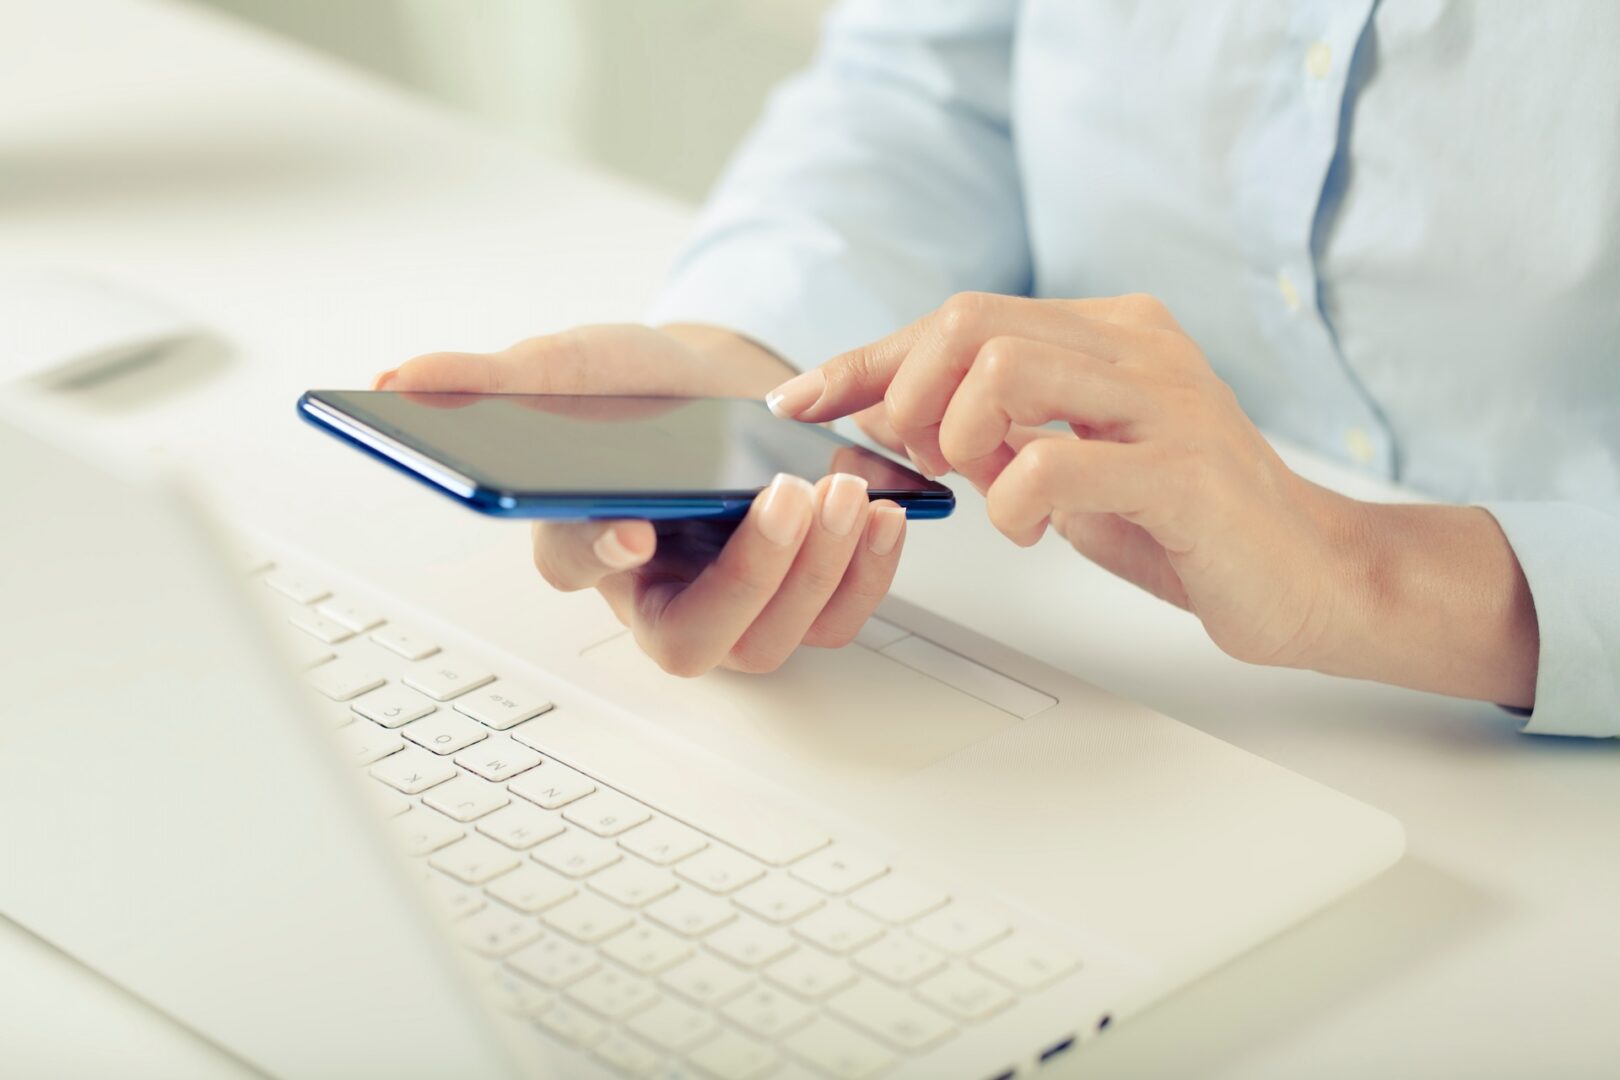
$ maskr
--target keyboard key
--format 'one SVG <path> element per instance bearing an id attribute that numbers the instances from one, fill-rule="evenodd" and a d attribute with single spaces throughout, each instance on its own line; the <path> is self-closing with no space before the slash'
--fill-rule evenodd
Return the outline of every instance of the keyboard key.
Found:
<path id="1" fill-rule="evenodd" d="M 460 822 L 470 822 L 502 808 L 510 802 L 510 797 L 502 787 L 469 775 L 463 774 L 428 791 L 421 799 L 424 804 Z"/>
<path id="2" fill-rule="evenodd" d="M 407 854 L 414 856 L 427 855 L 465 837 L 465 830 L 437 814 L 413 810 L 391 822 L 397 837 Z"/>
<path id="3" fill-rule="evenodd" d="M 616 836 L 650 819 L 651 814 L 644 806 L 614 792 L 598 791 L 568 805 L 561 814 L 565 819 L 603 837 Z"/>
<path id="4" fill-rule="evenodd" d="M 733 815 L 727 819 L 723 831 L 726 843 L 771 866 L 785 866 L 829 844 L 828 838 L 817 830 L 798 822 L 781 818 L 769 813 Z"/>
<path id="5" fill-rule="evenodd" d="M 532 1017 L 537 1016 L 551 1006 L 553 999 L 551 995 L 530 982 L 503 969 L 496 969 L 489 977 L 486 984 L 498 1008 L 505 1012 L 520 1016 Z"/>
<path id="6" fill-rule="evenodd" d="M 1015 1000 L 1015 995 L 994 980 L 960 965 L 954 965 L 919 985 L 915 990 L 920 997 L 962 1020 L 973 1021 L 982 1020 L 1008 1006 Z"/>
<path id="7" fill-rule="evenodd" d="M 539 938 L 543 932 L 535 920 L 500 907 L 487 907 L 481 911 L 460 921 L 456 928 L 457 937 L 464 946 L 486 957 L 498 958 Z"/>
<path id="8" fill-rule="evenodd" d="M 813 949 L 800 948 L 772 963 L 764 972 L 768 980 L 804 998 L 819 1000 L 851 984 L 858 976 L 848 962 Z"/>
<path id="9" fill-rule="evenodd" d="M 433 902 L 452 920 L 461 919 L 484 909 L 488 905 L 481 893 L 436 871 L 425 870 L 423 876 Z"/>
<path id="10" fill-rule="evenodd" d="M 509 785 L 509 791 L 546 809 L 557 809 L 596 791 L 596 783 L 587 777 L 554 761 L 545 761 L 541 766 L 523 775 Z"/>
<path id="11" fill-rule="evenodd" d="M 336 654 L 328 647 L 305 634 L 294 635 L 290 633 L 281 636 L 285 652 L 295 670 L 303 671 L 333 660 Z"/>
<path id="12" fill-rule="evenodd" d="M 452 754 L 488 737 L 488 732 L 474 721 L 453 712 L 441 712 L 422 719 L 401 730 L 405 738 L 441 756 Z"/>
<path id="13" fill-rule="evenodd" d="M 563 901 L 576 894 L 577 886 L 571 881 L 544 868 L 531 864 L 525 864 L 491 881 L 484 889 L 490 895 L 524 914 L 534 914 Z"/>
<path id="14" fill-rule="evenodd" d="M 582 1008 L 566 1003 L 559 1003 L 535 1018 L 538 1025 L 563 1041 L 585 1048 L 589 1048 L 602 1040 L 607 1034 L 607 1025 Z"/>
<path id="15" fill-rule="evenodd" d="M 591 877 L 588 882 L 590 888 L 627 907 L 639 907 L 670 893 L 677 887 L 677 883 L 669 873 L 635 860 L 625 860 L 604 869 Z"/>
<path id="16" fill-rule="evenodd" d="M 394 624 L 372 633 L 369 640 L 408 660 L 417 661 L 425 659 L 440 651 L 439 646 L 415 632 Z"/>
<path id="17" fill-rule="evenodd" d="M 581 830 L 575 829 L 540 844 L 531 854 L 531 858 L 570 877 L 585 877 L 619 861 L 623 856 L 612 843 L 592 836 Z"/>
<path id="18" fill-rule="evenodd" d="M 905 934 L 891 933 L 860 950 L 854 957 L 855 964 L 864 970 L 889 982 L 901 985 L 908 985 L 937 971 L 945 965 L 946 957 L 931 947 Z"/>
<path id="19" fill-rule="evenodd" d="M 737 892 L 733 899 L 740 906 L 774 923 L 789 923 L 824 904 L 822 896 L 814 890 L 781 874 L 776 874 L 745 887 Z"/>
<path id="20" fill-rule="evenodd" d="M 557 818 L 526 803 L 513 803 L 479 820 L 477 830 L 487 836 L 516 850 L 526 850 L 543 841 L 561 834 L 566 828 Z"/>
<path id="21" fill-rule="evenodd" d="M 350 708 L 360 715 L 384 727 L 397 728 L 435 712 L 436 705 L 418 693 L 398 684 L 390 684 L 361 696 L 349 704 Z"/>
<path id="22" fill-rule="evenodd" d="M 540 984 L 553 989 L 559 989 L 597 969 L 601 965 L 594 951 L 575 944 L 560 936 L 552 935 L 530 944 L 509 955 L 505 960 L 508 966 Z"/>
<path id="23" fill-rule="evenodd" d="M 658 1055 L 639 1041 L 617 1033 L 608 1035 L 594 1047 L 594 1054 L 622 1074 L 639 1078 L 656 1076 L 660 1061 Z"/>
<path id="24" fill-rule="evenodd" d="M 614 1019 L 623 1018 L 655 1003 L 659 996 L 649 980 L 611 968 L 603 968 L 570 985 L 566 992 L 569 998 L 599 1014 Z"/>
<path id="25" fill-rule="evenodd" d="M 681 888 L 674 893 L 649 905 L 644 911 L 649 918 L 681 934 L 691 937 L 700 937 L 737 918 L 735 909 L 724 901 L 690 888 Z"/>
<path id="26" fill-rule="evenodd" d="M 920 939 L 948 953 L 959 955 L 971 953 L 1008 934 L 1009 925 L 998 916 L 971 905 L 953 902 L 916 922 L 910 931 Z"/>
<path id="27" fill-rule="evenodd" d="M 315 610 L 323 617 L 345 628 L 352 634 L 360 634 L 379 626 L 384 621 L 381 615 L 363 605 L 333 597 L 319 604 Z"/>
<path id="28" fill-rule="evenodd" d="M 386 680 L 383 676 L 361 662 L 347 658 L 339 658 L 309 670 L 305 676 L 310 685 L 319 693 L 335 701 L 347 701 L 383 685 Z"/>
<path id="29" fill-rule="evenodd" d="M 396 817 L 411 810 L 413 805 L 410 800 L 403 797 L 378 782 L 367 785 L 368 796 L 384 818 Z"/>
<path id="30" fill-rule="evenodd" d="M 346 627 L 307 608 L 300 608 L 290 616 L 289 621 L 291 625 L 325 644 L 335 644 L 353 637 L 353 632 Z"/>
<path id="31" fill-rule="evenodd" d="M 839 845 L 832 845 L 810 855 L 793 865 L 789 872 L 795 877 L 829 894 L 841 896 L 887 873 L 888 867 L 879 861 Z"/>
<path id="32" fill-rule="evenodd" d="M 369 722 L 352 724 L 334 732 L 341 750 L 356 765 L 369 765 L 403 749 L 406 744 L 400 736 L 377 727 Z"/>
<path id="33" fill-rule="evenodd" d="M 717 1031 L 718 1024 L 706 1010 L 701 1010 L 675 999 L 667 998 L 637 1014 L 627 1024 L 630 1030 L 663 1050 L 673 1053 L 680 1052 Z"/>
<path id="34" fill-rule="evenodd" d="M 715 931 L 704 943 L 720 955 L 739 964 L 750 967 L 762 966 L 795 949 L 796 944 L 787 932 L 748 916 L 744 916 Z"/>
<path id="35" fill-rule="evenodd" d="M 841 1023 L 827 1019 L 820 1019 L 790 1037 L 784 1045 L 789 1053 L 841 1080 L 866 1080 L 892 1065 L 896 1059 L 887 1048 Z"/>
<path id="36" fill-rule="evenodd" d="M 539 765 L 542 759 L 540 755 L 504 736 L 489 737 L 455 756 L 457 763 L 489 781 L 503 783 Z"/>
<path id="37" fill-rule="evenodd" d="M 855 907 L 875 917 L 890 923 L 903 924 L 944 905 L 949 900 L 945 891 L 902 873 L 889 873 L 856 890 L 850 897 L 850 903 Z"/>
<path id="38" fill-rule="evenodd" d="M 591 944 L 601 941 L 629 926 L 633 921 L 632 916 L 623 909 L 601 897 L 588 893 L 581 893 L 546 910 L 542 917 L 547 924 L 580 942 Z"/>
<path id="39" fill-rule="evenodd" d="M 494 680 L 494 674 L 478 666 L 474 661 L 454 654 L 441 652 L 414 666 L 403 678 L 404 683 L 438 701 L 448 701 Z"/>
<path id="40" fill-rule="evenodd" d="M 810 1022 L 815 1017 L 815 1010 L 786 993 L 769 987 L 759 986 L 733 999 L 723 1007 L 722 1012 L 725 1017 L 760 1038 L 773 1041 Z"/>
<path id="41" fill-rule="evenodd" d="M 1037 941 L 1027 934 L 1017 933 L 989 947 L 971 958 L 973 966 L 992 975 L 1018 990 L 1031 992 L 1042 988 L 1079 967 L 1078 961 L 1063 949 Z"/>
<path id="42" fill-rule="evenodd" d="M 754 980 L 750 975 L 727 962 L 708 954 L 700 953 L 670 969 L 659 980 L 663 986 L 700 1005 L 713 1006 L 728 999 L 753 984 Z"/>
<path id="43" fill-rule="evenodd" d="M 609 957 L 642 974 L 655 975 L 693 954 L 693 948 L 689 943 L 665 930 L 646 923 L 640 923 L 612 937 L 602 947 L 602 952 Z"/>
<path id="44" fill-rule="evenodd" d="M 714 893 L 727 894 L 762 877 L 765 869 L 748 857 L 729 848 L 718 846 L 711 846 L 676 865 L 675 872 L 678 876 Z"/>
<path id="45" fill-rule="evenodd" d="M 690 1061 L 718 1080 L 755 1080 L 766 1075 L 774 1069 L 779 1060 L 775 1052 L 768 1047 L 737 1033 L 723 1030 L 720 1034 L 699 1046 L 688 1055 Z"/>
<path id="46" fill-rule="evenodd" d="M 502 679 L 498 682 L 458 699 L 454 707 L 459 711 L 496 730 L 505 730 L 553 708 L 553 703 L 538 691 L 521 684 Z"/>
<path id="47" fill-rule="evenodd" d="M 509 850 L 482 837 L 469 836 L 435 852 L 429 859 L 430 865 L 470 885 L 482 884 L 518 866 L 521 860 Z"/>
<path id="48" fill-rule="evenodd" d="M 665 866 L 672 864 L 707 847 L 709 842 L 701 834 L 687 826 L 666 818 L 657 818 L 624 834 L 618 841 L 621 847 L 656 865 Z"/>
<path id="49" fill-rule="evenodd" d="M 262 579 L 268 587 L 298 604 L 312 604 L 329 596 L 331 592 L 326 587 L 302 576 L 279 571 L 267 575 Z"/>
<path id="50" fill-rule="evenodd" d="M 457 770 L 453 764 L 412 746 L 385 758 L 370 769 L 371 775 L 406 794 L 416 794 L 456 776 Z"/>
<path id="51" fill-rule="evenodd" d="M 793 933 L 834 953 L 849 953 L 874 940 L 883 933 L 883 926 L 875 920 L 850 908 L 846 904 L 836 903 L 816 911 L 794 924 Z"/>
<path id="52" fill-rule="evenodd" d="M 890 1045 L 911 1052 L 924 1050 L 948 1038 L 955 1030 L 954 1024 L 938 1011 L 903 992 L 872 982 L 860 982 L 829 999 L 828 1008 L 835 1014 Z"/>

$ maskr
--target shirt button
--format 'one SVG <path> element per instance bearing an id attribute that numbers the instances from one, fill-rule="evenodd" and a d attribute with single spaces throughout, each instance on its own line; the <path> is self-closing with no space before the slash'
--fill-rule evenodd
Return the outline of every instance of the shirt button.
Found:
<path id="1" fill-rule="evenodd" d="M 1307 72 L 1312 78 L 1320 80 L 1326 78 L 1331 71 L 1332 63 L 1332 51 L 1329 45 L 1324 42 L 1319 41 L 1310 45 L 1305 56 L 1305 67 Z"/>
<path id="2" fill-rule="evenodd" d="M 1301 307 L 1301 300 L 1297 289 L 1289 276 L 1283 271 L 1278 271 L 1276 281 L 1279 292 L 1285 305 L 1290 312 L 1297 313 Z"/>
<path id="3" fill-rule="evenodd" d="M 1349 427 L 1344 434 L 1344 439 L 1346 447 L 1352 458 L 1358 463 L 1364 465 L 1371 464 L 1375 456 L 1375 449 L 1371 438 L 1366 430 L 1360 427 Z"/>

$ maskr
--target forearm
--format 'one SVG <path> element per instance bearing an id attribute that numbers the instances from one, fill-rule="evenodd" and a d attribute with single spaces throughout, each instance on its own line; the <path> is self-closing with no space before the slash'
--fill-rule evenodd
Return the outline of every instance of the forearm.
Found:
<path id="1" fill-rule="evenodd" d="M 1534 705 L 1539 648 L 1537 616 L 1525 575 L 1501 528 L 1489 513 L 1477 507 L 1370 504 L 1345 499 L 1343 539 L 1348 585 L 1342 611 L 1343 631 L 1326 657 L 1310 666 L 1331 674 L 1370 679 L 1421 690 L 1527 708 Z"/>

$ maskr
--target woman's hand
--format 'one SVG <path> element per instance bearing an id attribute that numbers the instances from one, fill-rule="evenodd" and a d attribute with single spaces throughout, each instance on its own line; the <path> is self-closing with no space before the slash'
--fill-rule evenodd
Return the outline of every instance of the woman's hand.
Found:
<path id="1" fill-rule="evenodd" d="M 1088 558 L 1195 614 L 1222 650 L 1246 661 L 1317 668 L 1519 705 L 1533 698 L 1536 651 L 1534 611 L 1516 561 L 1490 516 L 1477 508 L 1379 507 L 1349 499 L 1309 483 L 1286 467 L 1163 305 L 1147 296 L 1060 301 L 963 294 L 909 327 L 786 382 L 766 397 L 777 414 L 817 422 L 876 406 L 919 467 L 935 475 L 954 469 L 984 493 L 994 526 L 1021 545 L 1034 544 L 1049 524 Z M 1073 435 L 1033 436 L 1025 427 L 1065 421 Z"/>
<path id="2" fill-rule="evenodd" d="M 647 521 L 537 523 L 533 529 L 535 564 L 547 581 L 563 590 L 598 589 L 646 652 L 667 671 L 691 677 L 718 665 L 757 673 L 776 669 L 800 643 L 836 647 L 852 639 L 887 591 L 896 569 L 905 531 L 904 511 L 892 502 L 869 503 L 864 479 L 837 473 L 813 485 L 797 477 L 777 476 L 738 525 L 686 522 L 655 526 Z M 756 396 L 791 370 L 762 348 L 716 327 L 587 326 L 525 341 L 496 353 L 437 353 L 420 356 L 376 379 L 378 389 L 433 392 Z"/>

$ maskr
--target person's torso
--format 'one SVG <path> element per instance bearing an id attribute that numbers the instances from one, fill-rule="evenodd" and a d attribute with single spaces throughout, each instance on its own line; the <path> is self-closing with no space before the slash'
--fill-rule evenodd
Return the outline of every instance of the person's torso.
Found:
<path id="1" fill-rule="evenodd" d="M 1014 58 L 1013 123 L 1023 179 L 1037 295 L 1072 296 L 1148 291 L 1164 299 L 1262 426 L 1450 499 L 1620 497 L 1620 21 L 1620 4 L 1597 0 L 1531 5 L 1509 0 L 1330 0 L 1301 4 L 1026 1 Z"/>

